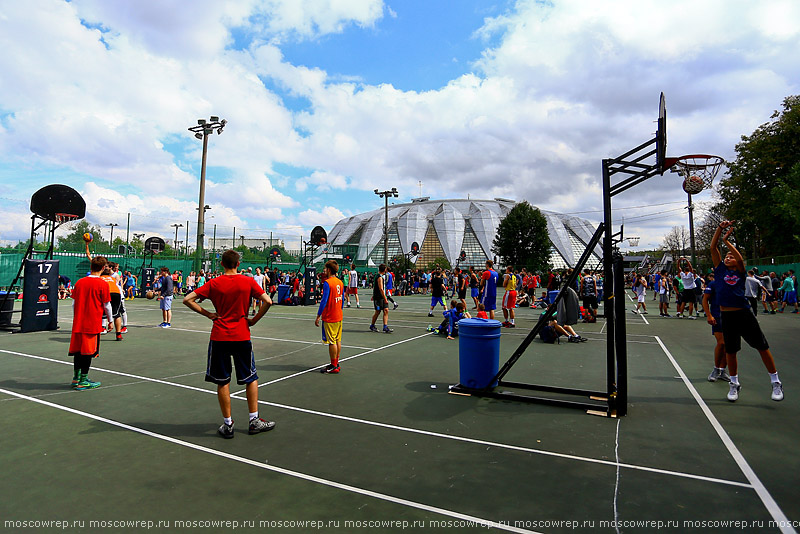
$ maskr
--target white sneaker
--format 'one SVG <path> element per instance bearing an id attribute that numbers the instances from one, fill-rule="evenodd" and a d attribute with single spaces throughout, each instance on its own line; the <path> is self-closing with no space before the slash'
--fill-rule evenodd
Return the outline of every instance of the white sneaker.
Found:
<path id="1" fill-rule="evenodd" d="M 720 377 L 721 373 L 720 369 L 714 368 L 710 375 L 708 377 L 708 381 L 711 382 L 716 382 Z"/>
<path id="2" fill-rule="evenodd" d="M 783 400 L 784 396 L 782 384 L 780 381 L 772 382 L 772 392 L 771 399 L 775 401 L 779 401 Z"/>
<path id="3" fill-rule="evenodd" d="M 718 379 L 722 381 L 729 382 L 731 381 L 730 375 L 729 375 L 727 370 L 726 369 L 722 369 L 719 375 Z"/>
<path id="4" fill-rule="evenodd" d="M 727 398 L 730 402 L 734 402 L 738 400 L 739 394 L 740 389 L 741 391 L 741 385 L 732 383 L 730 385 L 729 393 L 727 394 Z"/>

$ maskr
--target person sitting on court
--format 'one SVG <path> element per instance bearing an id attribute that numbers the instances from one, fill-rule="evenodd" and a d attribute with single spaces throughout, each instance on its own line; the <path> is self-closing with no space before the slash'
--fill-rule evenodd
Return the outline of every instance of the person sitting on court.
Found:
<path id="1" fill-rule="evenodd" d="M 546 291 L 543 291 L 540 297 L 535 300 L 533 307 L 537 308 L 546 309 L 549 305 L 547 293 Z"/>
<path id="2" fill-rule="evenodd" d="M 454 339 L 454 337 L 458 336 L 458 321 L 464 318 L 471 318 L 470 314 L 465 311 L 466 307 L 464 304 L 454 299 L 450 303 L 450 308 L 441 314 L 445 317 L 438 327 L 434 328 L 429 327 L 427 331 L 431 331 L 436 335 L 442 334 L 447 336 L 448 339 Z"/>
<path id="3" fill-rule="evenodd" d="M 552 319 L 540 332 L 540 338 L 545 343 L 553 344 L 560 341 L 559 338 L 563 335 L 568 336 L 568 342 L 576 342 L 587 341 L 587 339 L 580 337 L 570 325 L 559 325 L 556 319 Z"/>
<path id="4" fill-rule="evenodd" d="M 487 319 L 489 318 L 484 305 L 483 303 L 479 303 L 477 308 L 477 312 L 476 317 L 479 318 L 483 319 Z"/>

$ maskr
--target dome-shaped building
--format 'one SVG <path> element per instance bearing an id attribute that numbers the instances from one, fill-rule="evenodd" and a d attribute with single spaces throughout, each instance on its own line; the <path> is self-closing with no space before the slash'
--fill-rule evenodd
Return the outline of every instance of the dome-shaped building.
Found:
<path id="1" fill-rule="evenodd" d="M 482 266 L 486 260 L 494 257 L 491 248 L 500 222 L 515 205 L 515 201 L 497 198 L 493 200 L 471 200 L 465 199 L 431 200 L 426 196 L 407 203 L 390 205 L 388 209 L 389 230 L 388 235 L 388 254 L 390 258 L 410 251 L 412 243 L 418 243 L 421 250 L 416 262 L 426 264 L 442 256 L 455 266 L 462 250 L 466 253 L 466 259 L 459 263 L 463 266 Z M 356 262 L 377 265 L 383 261 L 384 207 L 340 220 L 328 234 L 328 243 L 355 251 L 353 255 Z M 541 210 L 547 221 L 548 232 L 553 248 L 551 263 L 554 268 L 565 268 L 574 265 L 584 251 L 596 228 L 587 220 L 567 215 Z M 588 264 L 594 266 L 600 263 L 601 248 L 597 246 Z"/>

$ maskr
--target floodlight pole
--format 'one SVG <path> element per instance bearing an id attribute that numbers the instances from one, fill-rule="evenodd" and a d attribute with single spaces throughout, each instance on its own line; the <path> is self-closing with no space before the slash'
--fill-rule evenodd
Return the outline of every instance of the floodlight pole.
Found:
<path id="1" fill-rule="evenodd" d="M 216 131 L 220 135 L 227 121 L 216 116 L 211 116 L 207 122 L 205 119 L 198 119 L 198 125 L 189 128 L 189 131 L 195 132 L 195 137 L 203 140 L 200 184 L 198 209 L 197 236 L 194 265 L 196 271 L 199 271 L 202 263 L 204 240 L 205 185 L 208 139 L 210 134 Z"/>
<path id="2" fill-rule="evenodd" d="M 114 227 L 119 225 L 117 224 L 119 223 L 109 223 L 105 226 L 109 226 L 111 228 L 109 246 L 113 253 L 113 235 Z"/>
<path id="3" fill-rule="evenodd" d="M 384 256 L 383 263 L 388 265 L 388 197 L 398 197 L 399 195 L 397 189 L 393 187 L 391 190 L 384 191 L 374 190 L 374 193 L 380 197 L 385 199 L 385 213 L 384 236 Z"/>
<path id="4" fill-rule="evenodd" d="M 694 208 L 692 200 L 692 194 L 688 192 L 688 206 L 689 228 L 690 237 L 691 259 L 692 266 L 696 268 L 696 260 L 695 237 L 694 229 L 693 212 Z"/>
<path id="5" fill-rule="evenodd" d="M 178 236 L 178 229 L 184 225 L 176 222 L 175 224 L 170 225 L 175 228 L 175 237 L 173 245 L 175 250 L 175 255 L 177 258 L 178 254 L 179 248 L 177 244 L 178 242 L 177 238 Z"/>

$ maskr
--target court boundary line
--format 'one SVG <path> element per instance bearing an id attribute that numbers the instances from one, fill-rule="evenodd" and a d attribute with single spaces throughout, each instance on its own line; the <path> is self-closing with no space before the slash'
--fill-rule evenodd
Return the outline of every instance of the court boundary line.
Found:
<path id="1" fill-rule="evenodd" d="M 470 515 L 425 504 L 359 487 L 272 465 L 172 437 L 76 409 L 21 394 L 0 388 L 0 393 L 8 395 L 118 427 L 129 431 L 230 460 L 321 485 L 389 502 L 403 506 L 475 523 L 480 526 L 484 526 L 524 534 L 543 534 L 538 532 L 519 528 Z"/>
<path id="2" fill-rule="evenodd" d="M 750 484 L 741 482 L 639 465 L 635 464 L 619 463 L 613 461 L 567 454 L 465 437 L 445 434 L 414 428 L 395 425 L 324 412 L 267 401 L 259 400 L 259 404 L 266 405 L 281 409 L 341 420 L 404 432 L 457 441 L 539 455 L 611 466 L 618 466 L 630 469 L 697 480 L 725 485 L 753 489 Z M 216 390 L 206 389 L 188 385 L 97 367 L 93 370 L 141 380 L 209 394 L 216 395 Z M 72 363 L 52 358 L 0 349 L 0 353 L 6 353 L 38 360 L 72 366 Z M 242 397 L 230 395 L 237 400 L 247 400 Z"/>
<path id="3" fill-rule="evenodd" d="M 251 338 L 254 339 L 266 340 L 291 343 L 299 343 L 323 346 L 322 341 L 290 340 L 286 339 L 258 336 L 251 334 Z M 170 330 L 182 331 L 210 335 L 211 331 L 198 330 L 179 327 L 170 327 Z M 362 350 L 368 350 L 373 348 L 371 347 L 353 346 L 347 345 L 342 345 L 342 348 L 348 348 Z"/>
<path id="4" fill-rule="evenodd" d="M 787 534 L 797 534 L 791 523 L 754 471 L 707 404 L 661 339 L 656 334 L 655 338 L 679 375 L 688 390 L 736 463 L 755 491 L 767 510 L 776 522 L 782 533 Z"/>
<path id="5" fill-rule="evenodd" d="M 422 338 L 433 334 L 431 332 L 427 332 L 417 336 L 379 347 L 370 349 L 364 352 L 341 359 L 338 361 L 343 362 L 350 360 L 388 348 L 404 343 Z M 321 364 L 314 367 L 276 379 L 263 383 L 259 383 L 258 388 L 273 384 L 323 368 L 329 364 Z M 233 396 L 239 395 L 246 390 L 241 390 L 231 394 Z"/>

